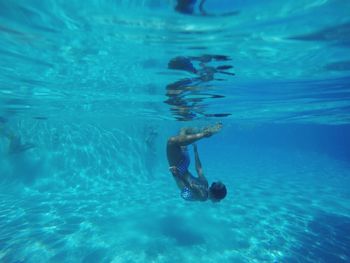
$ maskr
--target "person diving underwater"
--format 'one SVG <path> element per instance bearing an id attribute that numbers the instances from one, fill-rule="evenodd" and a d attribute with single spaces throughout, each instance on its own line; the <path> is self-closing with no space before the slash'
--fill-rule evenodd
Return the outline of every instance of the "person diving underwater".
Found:
<path id="1" fill-rule="evenodd" d="M 207 138 L 215 134 L 221 130 L 223 124 L 219 123 L 215 125 L 207 127 L 201 130 L 194 128 L 183 128 L 178 135 L 170 137 L 167 142 L 167 157 L 169 164 L 169 169 L 173 176 L 179 189 L 181 190 L 181 197 L 187 201 L 205 201 L 210 200 L 213 202 L 218 202 L 225 198 L 227 191 L 226 186 L 220 181 L 212 183 L 210 187 L 209 186 L 208 181 L 204 175 L 198 152 L 197 145 L 194 143 L 204 138 Z M 195 166 L 198 177 L 193 176 L 188 169 L 190 163 L 190 159 L 188 151 L 188 146 L 192 143 L 195 157 Z"/>

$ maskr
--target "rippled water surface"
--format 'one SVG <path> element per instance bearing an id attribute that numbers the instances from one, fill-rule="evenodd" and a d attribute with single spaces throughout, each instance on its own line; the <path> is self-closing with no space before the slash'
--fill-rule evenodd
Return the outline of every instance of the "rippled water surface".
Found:
<path id="1" fill-rule="evenodd" d="M 86 5 L 74 0 L 69 3 L 62 1 L 0 1 L 1 61 L 1 111 L 3 116 L 22 114 L 43 117 L 57 116 L 57 110 L 68 112 L 77 111 L 84 115 L 95 114 L 126 116 L 141 116 L 159 119 L 176 119 L 176 113 L 169 112 L 169 106 L 163 103 L 166 99 L 166 86 L 184 78 L 190 78 L 194 75 L 185 71 L 168 69 L 168 62 L 176 56 L 226 55 L 230 58 L 227 62 L 235 76 L 216 73 L 215 80 L 204 83 L 199 90 L 187 92 L 184 96 L 189 102 L 185 105 L 193 108 L 193 119 L 204 119 L 206 114 L 229 113 L 232 119 L 240 121 L 258 121 L 337 123 L 349 123 L 349 35 L 348 2 L 344 1 L 273 1 L 207 1 L 206 8 L 213 16 L 203 16 L 195 9 L 193 14 L 182 14 L 174 10 L 175 1 L 90 1 Z M 214 99 L 207 94 L 221 94 L 221 99 Z M 200 100 L 195 106 L 191 96 Z M 218 65 L 215 61 L 206 65 L 214 67 Z M 130 100 L 134 103 L 132 108 L 128 107 Z"/>

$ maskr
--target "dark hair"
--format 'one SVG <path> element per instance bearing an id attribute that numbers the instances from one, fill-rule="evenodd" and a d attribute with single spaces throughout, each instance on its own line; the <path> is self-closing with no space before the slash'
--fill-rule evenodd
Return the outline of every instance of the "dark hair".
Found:
<path id="1" fill-rule="evenodd" d="M 210 192 L 212 196 L 216 199 L 220 200 L 226 197 L 227 191 L 226 187 L 223 183 L 219 182 L 213 182 L 211 186 L 210 187 Z"/>

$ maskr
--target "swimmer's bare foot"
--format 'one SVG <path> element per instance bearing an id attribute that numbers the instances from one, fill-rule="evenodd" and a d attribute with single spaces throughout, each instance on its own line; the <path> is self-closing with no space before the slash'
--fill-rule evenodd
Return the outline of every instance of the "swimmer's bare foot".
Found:
<path id="1" fill-rule="evenodd" d="M 181 127 L 180 134 L 180 135 L 184 135 L 195 134 L 199 132 L 198 128 L 192 127 L 183 127 L 182 129 Z"/>
<path id="2" fill-rule="evenodd" d="M 205 137 L 209 137 L 218 132 L 222 129 L 223 126 L 222 123 L 216 123 L 215 125 L 207 127 L 203 129 L 203 133 L 205 134 Z"/>

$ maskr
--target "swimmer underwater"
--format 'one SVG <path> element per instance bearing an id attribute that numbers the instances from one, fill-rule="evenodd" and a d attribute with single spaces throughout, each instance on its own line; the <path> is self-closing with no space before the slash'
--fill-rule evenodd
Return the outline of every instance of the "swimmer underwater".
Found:
<path id="1" fill-rule="evenodd" d="M 197 148 L 195 142 L 201 139 L 210 137 L 221 130 L 222 124 L 219 123 L 213 126 L 207 127 L 201 130 L 193 128 L 183 128 L 178 136 L 170 137 L 167 142 L 167 156 L 169 164 L 169 169 L 173 176 L 176 182 L 178 187 L 181 191 L 181 197 L 187 201 L 205 201 L 210 200 L 213 202 L 218 202 L 226 197 L 227 191 L 225 185 L 220 182 L 213 182 L 209 188 L 208 181 L 204 175 Z M 193 176 L 188 170 L 190 162 L 190 159 L 187 146 L 193 144 L 195 159 L 195 165 L 198 177 Z"/>

